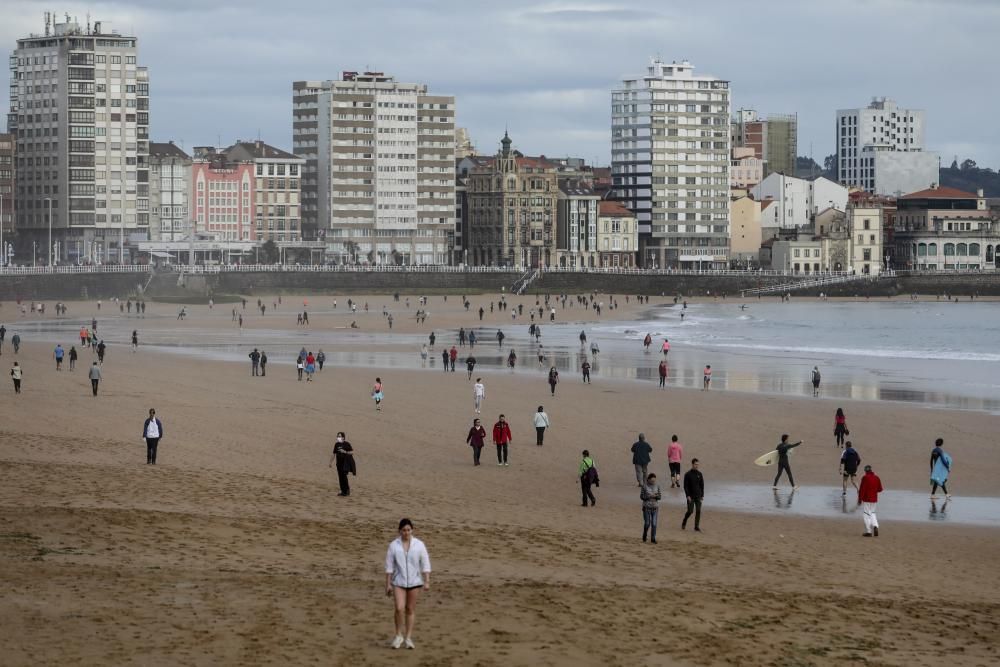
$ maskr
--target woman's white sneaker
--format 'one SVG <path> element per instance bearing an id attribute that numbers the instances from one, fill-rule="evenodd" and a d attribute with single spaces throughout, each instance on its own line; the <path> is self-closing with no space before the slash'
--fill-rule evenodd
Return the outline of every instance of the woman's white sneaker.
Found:
<path id="1" fill-rule="evenodd" d="M 390 644 L 393 649 L 399 649 L 403 645 L 404 641 L 404 637 L 400 635 L 396 635 Z"/>
<path id="2" fill-rule="evenodd" d="M 410 638 L 406 638 L 404 644 L 407 649 L 415 649 L 415 646 L 413 642 Z"/>

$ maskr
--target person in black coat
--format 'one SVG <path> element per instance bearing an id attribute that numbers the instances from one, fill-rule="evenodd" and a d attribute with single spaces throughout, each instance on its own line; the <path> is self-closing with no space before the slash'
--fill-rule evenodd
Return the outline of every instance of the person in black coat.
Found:
<path id="1" fill-rule="evenodd" d="M 330 462 L 330 468 L 336 463 L 340 492 L 338 496 L 345 497 L 350 495 L 350 488 L 348 480 L 348 473 L 356 475 L 356 466 L 353 455 L 353 447 L 346 439 L 345 432 L 338 432 L 336 443 L 333 449 Z"/>
<path id="2" fill-rule="evenodd" d="M 149 409 L 149 416 L 144 423 L 142 435 L 146 442 L 147 446 L 147 465 L 156 465 L 157 446 L 164 433 L 162 422 L 156 416 L 155 409 Z"/>
<path id="3" fill-rule="evenodd" d="M 683 486 L 687 502 L 687 509 L 682 522 L 682 529 L 686 529 L 686 524 L 693 512 L 695 515 L 695 525 L 694 530 L 700 532 L 700 523 L 702 502 L 704 495 L 704 481 L 703 476 L 699 469 L 699 460 L 695 457 L 691 462 L 691 468 L 685 475 L 683 479 Z"/>

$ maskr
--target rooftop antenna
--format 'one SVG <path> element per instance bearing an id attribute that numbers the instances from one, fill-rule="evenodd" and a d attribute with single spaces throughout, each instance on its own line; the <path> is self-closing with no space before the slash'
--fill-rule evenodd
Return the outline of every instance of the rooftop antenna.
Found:
<path id="1" fill-rule="evenodd" d="M 49 12 L 45 11 L 47 12 L 44 12 L 45 22 L 45 36 L 49 36 L 50 19 Z"/>
<path id="2" fill-rule="evenodd" d="M 91 34 L 91 29 L 90 14 L 91 13 L 87 12 L 86 17 L 86 33 L 87 35 Z"/>

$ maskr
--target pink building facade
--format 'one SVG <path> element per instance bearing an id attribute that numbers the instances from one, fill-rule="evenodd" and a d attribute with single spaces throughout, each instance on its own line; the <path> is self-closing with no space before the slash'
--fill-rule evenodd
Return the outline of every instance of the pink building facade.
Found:
<path id="1" fill-rule="evenodd" d="M 196 160 L 192 166 L 192 195 L 190 199 L 197 231 L 215 236 L 219 241 L 257 241 L 254 224 L 255 215 L 255 203 L 254 199 L 255 181 L 254 166 L 252 162 L 231 163 L 223 165 L 219 161 L 205 160 Z"/>

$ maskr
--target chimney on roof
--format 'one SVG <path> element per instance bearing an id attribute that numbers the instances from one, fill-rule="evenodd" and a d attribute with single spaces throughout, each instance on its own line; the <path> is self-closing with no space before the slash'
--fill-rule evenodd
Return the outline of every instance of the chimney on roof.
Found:
<path id="1" fill-rule="evenodd" d="M 976 193 L 978 198 L 983 198 L 984 196 L 984 189 L 980 188 L 976 190 Z"/>

